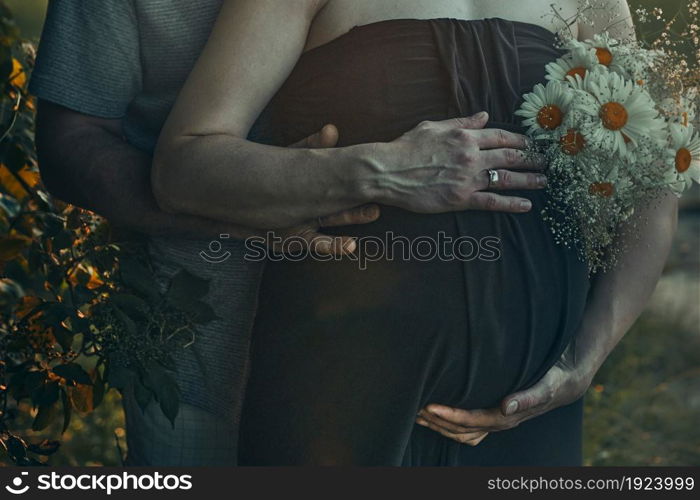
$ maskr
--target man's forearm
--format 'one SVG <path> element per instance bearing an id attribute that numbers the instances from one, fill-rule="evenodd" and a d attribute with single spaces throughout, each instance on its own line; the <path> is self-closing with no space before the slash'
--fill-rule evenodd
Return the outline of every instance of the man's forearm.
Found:
<path id="1" fill-rule="evenodd" d="M 677 198 L 668 192 L 656 203 L 652 203 L 640 210 L 623 229 L 620 240 L 623 252 L 614 268 L 600 275 L 594 280 L 580 329 L 575 340 L 575 363 L 580 369 L 591 376 L 598 370 L 610 353 L 643 311 L 661 275 L 670 250 L 677 223 Z"/>
<path id="2" fill-rule="evenodd" d="M 83 124 L 68 111 L 63 110 L 49 103 L 43 103 L 38 111 L 37 142 L 42 178 L 48 189 L 57 197 L 65 201 L 98 213 L 108 219 L 113 225 L 152 235 L 169 235 L 190 238 L 208 238 L 226 232 L 235 237 L 243 238 L 257 233 L 252 230 L 202 218 L 185 215 L 174 215 L 163 212 L 158 206 L 152 193 L 150 182 L 150 172 L 152 157 L 132 146 L 121 137 L 117 128 L 92 124 Z"/>

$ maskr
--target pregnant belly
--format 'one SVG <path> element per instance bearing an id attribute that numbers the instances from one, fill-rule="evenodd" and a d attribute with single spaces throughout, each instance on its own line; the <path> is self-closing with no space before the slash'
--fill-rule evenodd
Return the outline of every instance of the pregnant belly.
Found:
<path id="1" fill-rule="evenodd" d="M 532 214 L 514 215 L 478 212 L 432 215 L 411 214 L 397 209 L 385 208 L 381 221 L 369 226 L 342 229 L 337 232 L 362 236 L 357 258 L 327 261 L 308 258 L 298 262 L 282 261 L 268 264 L 262 286 L 255 337 L 260 355 L 275 362 L 275 367 L 296 374 L 307 373 L 306 390 L 315 391 L 332 379 L 341 385 L 352 374 L 374 374 L 370 377 L 389 391 L 413 394 L 420 387 L 416 405 L 431 401 L 471 408 L 495 405 L 505 394 L 533 383 L 554 363 L 574 333 L 582 311 L 588 285 L 586 268 L 573 253 L 555 245 L 538 212 L 542 199 L 537 196 Z"/>

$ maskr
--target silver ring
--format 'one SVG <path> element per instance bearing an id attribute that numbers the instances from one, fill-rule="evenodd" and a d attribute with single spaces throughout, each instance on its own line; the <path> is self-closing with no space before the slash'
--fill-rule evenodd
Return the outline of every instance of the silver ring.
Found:
<path id="1" fill-rule="evenodd" d="M 495 187 L 498 183 L 500 178 L 497 170 L 489 169 L 486 170 L 489 179 L 488 182 L 488 188 L 490 188 Z"/>

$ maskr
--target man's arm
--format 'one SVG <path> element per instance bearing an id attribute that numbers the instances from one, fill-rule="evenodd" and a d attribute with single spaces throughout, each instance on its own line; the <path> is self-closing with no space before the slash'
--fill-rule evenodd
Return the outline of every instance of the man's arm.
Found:
<path id="1" fill-rule="evenodd" d="M 42 179 L 48 190 L 59 199 L 93 211 L 103 216 L 116 226 L 152 235 L 175 235 L 192 238 L 203 238 L 216 237 L 222 233 L 229 233 L 235 237 L 244 238 L 257 233 L 256 231 L 195 216 L 169 214 L 160 210 L 153 196 L 150 181 L 151 156 L 132 146 L 122 137 L 121 120 L 92 117 L 46 101 L 40 101 L 37 115 L 36 142 Z"/>

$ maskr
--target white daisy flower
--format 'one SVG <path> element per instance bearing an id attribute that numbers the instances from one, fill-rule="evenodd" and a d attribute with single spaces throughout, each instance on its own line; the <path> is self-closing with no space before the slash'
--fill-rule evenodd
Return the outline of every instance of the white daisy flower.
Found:
<path id="1" fill-rule="evenodd" d="M 588 188 L 589 195 L 600 198 L 609 198 L 625 196 L 628 191 L 633 188 L 633 184 L 626 169 L 629 165 L 623 162 L 614 162 L 612 165 L 607 163 L 599 165 L 596 169 L 595 162 L 589 163 L 591 171 L 587 177 L 591 178 Z"/>
<path id="2" fill-rule="evenodd" d="M 522 125 L 530 128 L 527 133 L 536 138 L 548 137 L 557 138 L 564 134 L 567 121 L 567 117 L 574 94 L 573 90 L 567 86 L 557 81 L 549 81 L 547 85 L 537 84 L 531 93 L 524 95 L 524 101 L 521 107 L 515 114 L 524 118 Z"/>
<path id="3" fill-rule="evenodd" d="M 609 67 L 613 64 L 617 52 L 621 45 L 619 41 L 610 37 L 608 33 L 605 32 L 601 34 L 595 34 L 592 40 L 591 39 L 576 43 L 576 44 L 569 43 L 572 49 L 581 47 L 589 50 L 592 49 L 595 51 L 596 57 L 599 64 Z"/>
<path id="4" fill-rule="evenodd" d="M 572 127 L 567 129 L 566 133 L 562 134 L 559 141 L 559 145 L 563 153 L 569 156 L 577 156 L 586 148 L 586 138 L 580 130 Z"/>
<path id="5" fill-rule="evenodd" d="M 546 65 L 546 79 L 552 81 L 566 82 L 568 77 L 578 75 L 582 78 L 586 76 L 588 72 L 592 71 L 600 66 L 594 50 L 584 47 L 577 47 L 559 59 Z"/>
<path id="6" fill-rule="evenodd" d="M 693 182 L 700 183 L 700 132 L 696 132 L 692 125 L 685 126 L 678 124 L 670 124 L 670 135 L 671 149 L 668 150 L 667 159 L 668 171 L 667 180 L 676 194 L 680 195 L 684 190 L 690 188 Z"/>
<path id="7" fill-rule="evenodd" d="M 641 145 L 645 149 L 655 144 L 662 144 L 666 139 L 666 125 L 664 120 L 659 117 L 653 101 L 645 90 L 629 81 L 625 81 L 621 76 L 615 73 L 592 72 L 581 82 L 585 91 L 577 90 L 574 108 L 588 118 L 581 121 L 582 132 L 588 143 L 597 148 L 614 154 L 618 153 L 623 157 L 629 157 L 634 149 Z"/>

